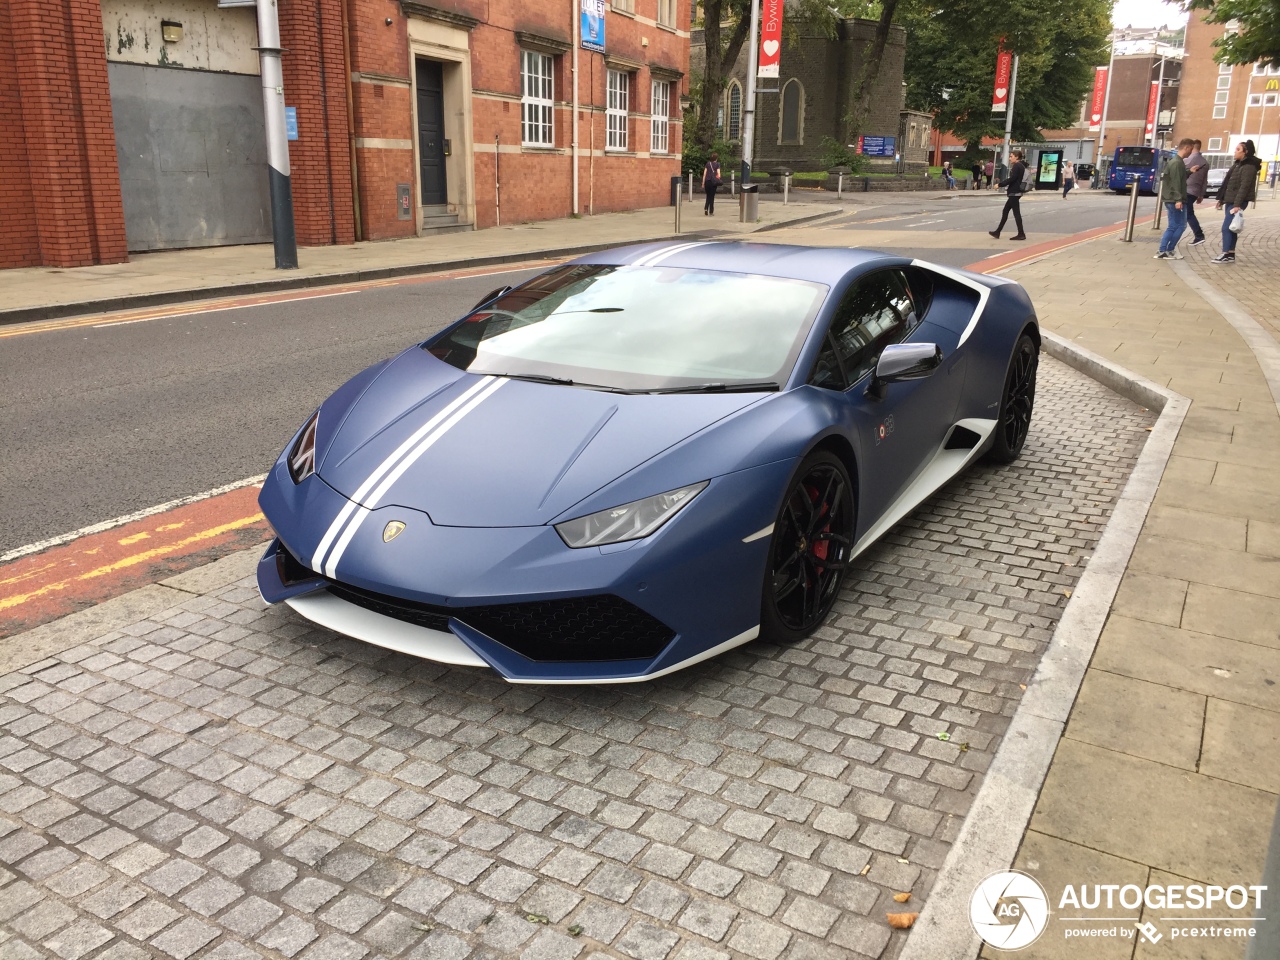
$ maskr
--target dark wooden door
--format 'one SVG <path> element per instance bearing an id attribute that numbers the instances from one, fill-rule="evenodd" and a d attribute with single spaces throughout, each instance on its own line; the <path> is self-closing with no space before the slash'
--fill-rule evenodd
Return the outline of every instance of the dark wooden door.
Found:
<path id="1" fill-rule="evenodd" d="M 439 205 L 447 202 L 443 105 L 443 70 L 440 62 L 417 58 L 416 65 L 418 133 L 420 165 L 420 201 L 423 206 Z"/>

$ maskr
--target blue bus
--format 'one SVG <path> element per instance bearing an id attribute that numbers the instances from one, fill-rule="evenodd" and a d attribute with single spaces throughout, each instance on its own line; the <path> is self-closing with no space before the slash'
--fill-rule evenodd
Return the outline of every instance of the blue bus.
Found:
<path id="1" fill-rule="evenodd" d="M 1138 180 L 1140 193 L 1154 194 L 1159 173 L 1158 156 L 1160 152 L 1153 147 L 1135 146 L 1123 146 L 1116 149 L 1109 174 L 1108 187 L 1118 193 L 1127 193 L 1133 180 Z M 1165 161 L 1176 156 L 1175 152 L 1167 150 L 1161 152 Z"/>

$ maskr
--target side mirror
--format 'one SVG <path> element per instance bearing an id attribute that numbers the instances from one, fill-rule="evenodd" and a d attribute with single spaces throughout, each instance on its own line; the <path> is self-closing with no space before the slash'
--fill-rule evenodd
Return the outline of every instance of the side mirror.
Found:
<path id="1" fill-rule="evenodd" d="M 884 396 L 884 389 L 889 383 L 926 378 L 941 365 L 943 358 L 941 348 L 933 343 L 890 344 L 883 350 L 878 359 L 869 392 L 878 397 Z"/>
<path id="2" fill-rule="evenodd" d="M 491 291 L 479 300 L 472 309 L 474 310 L 504 295 L 513 288 L 509 285 L 497 288 Z"/>

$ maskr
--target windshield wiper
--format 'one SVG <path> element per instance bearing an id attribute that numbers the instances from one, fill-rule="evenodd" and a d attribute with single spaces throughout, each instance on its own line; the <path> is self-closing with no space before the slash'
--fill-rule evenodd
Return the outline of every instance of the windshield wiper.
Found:
<path id="1" fill-rule="evenodd" d="M 781 389 L 777 382 L 769 381 L 759 381 L 755 382 L 711 382 L 679 387 L 665 388 L 637 392 L 660 394 L 698 393 L 760 392 L 775 392 Z"/>
<path id="2" fill-rule="evenodd" d="M 525 374 L 507 373 L 488 373 L 483 375 L 529 381 L 533 382 L 560 385 L 573 386 L 575 382 L 570 379 L 546 375 L 529 373 Z"/>

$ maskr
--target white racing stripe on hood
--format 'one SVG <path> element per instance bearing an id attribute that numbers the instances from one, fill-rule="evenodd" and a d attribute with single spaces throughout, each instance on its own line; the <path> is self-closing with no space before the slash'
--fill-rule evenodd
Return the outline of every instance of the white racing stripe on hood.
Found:
<path id="1" fill-rule="evenodd" d="M 426 436 L 464 404 L 495 381 L 493 377 L 483 377 L 466 390 L 409 437 L 371 473 L 330 525 L 312 557 L 311 569 L 319 571 L 323 568 L 325 555 L 368 493 L 390 470 Z"/>
<path id="2" fill-rule="evenodd" d="M 628 265 L 634 267 L 644 267 L 653 266 L 670 257 L 698 246 L 706 245 L 715 241 L 698 241 L 678 244 L 651 252 Z"/>

